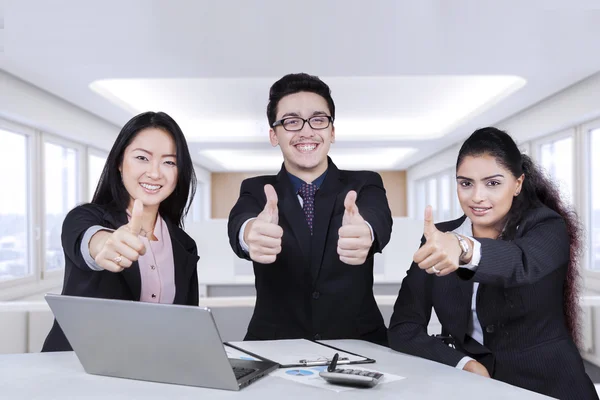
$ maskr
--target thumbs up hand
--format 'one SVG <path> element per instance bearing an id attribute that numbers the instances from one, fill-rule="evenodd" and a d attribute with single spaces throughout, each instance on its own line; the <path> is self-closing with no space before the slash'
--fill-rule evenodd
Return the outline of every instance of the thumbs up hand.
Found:
<path id="1" fill-rule="evenodd" d="M 264 186 L 266 199 L 266 204 L 262 212 L 254 219 L 247 223 L 244 232 L 244 240 L 249 248 L 249 256 L 253 261 L 264 264 L 269 264 L 275 262 L 277 256 L 282 250 L 281 243 L 281 239 L 283 235 L 283 230 L 278 224 L 278 199 L 277 194 L 272 185 L 268 184 Z"/>
<path id="2" fill-rule="evenodd" d="M 89 245 L 90 249 L 90 253 L 98 265 L 106 270 L 113 272 L 120 272 L 131 266 L 133 262 L 138 260 L 141 255 L 145 254 L 146 249 L 140 238 L 138 237 L 142 229 L 144 206 L 140 199 L 136 199 L 134 203 L 129 223 L 112 232 L 102 231 L 97 232 L 92 238 Z M 94 249 L 100 249 L 96 253 Z"/>
<path id="3" fill-rule="evenodd" d="M 341 261 L 350 265 L 361 265 L 365 262 L 372 244 L 372 239 L 371 230 L 366 222 L 362 217 L 356 204 L 357 194 L 355 191 L 350 191 L 346 196 L 344 203 L 345 209 L 342 220 L 342 225 L 338 232 L 339 236 L 337 251 Z"/>
<path id="4" fill-rule="evenodd" d="M 445 276 L 455 271 L 459 265 L 459 258 L 462 252 L 457 238 L 451 233 L 438 231 L 433 221 L 432 210 L 431 206 L 426 206 L 425 213 L 424 229 L 423 231 L 426 242 L 413 256 L 413 261 L 422 269 L 431 274 L 435 274 L 438 276 Z"/>

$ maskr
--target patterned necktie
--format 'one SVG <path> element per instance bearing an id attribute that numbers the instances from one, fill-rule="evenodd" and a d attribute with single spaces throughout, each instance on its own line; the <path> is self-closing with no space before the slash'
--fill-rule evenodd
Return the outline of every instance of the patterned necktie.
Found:
<path id="1" fill-rule="evenodd" d="M 317 190 L 316 186 L 312 184 L 303 183 L 298 192 L 298 193 L 303 200 L 303 210 L 312 236 L 313 229 L 314 209 L 314 204 L 315 194 Z"/>

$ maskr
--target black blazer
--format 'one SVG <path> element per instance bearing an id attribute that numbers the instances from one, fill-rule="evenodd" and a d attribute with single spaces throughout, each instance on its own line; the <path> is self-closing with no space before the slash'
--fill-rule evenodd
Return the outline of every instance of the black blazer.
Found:
<path id="1" fill-rule="evenodd" d="M 99 225 L 107 228 L 116 229 L 128 222 L 126 212 L 94 204 L 85 204 L 75 208 L 69 212 L 64 221 L 62 229 L 62 244 L 65 257 L 65 273 L 62 294 L 76 296 L 139 301 L 141 289 L 141 280 L 138 262 L 134 262 L 132 266 L 119 273 L 91 270 L 87 265 L 80 251 L 81 241 L 87 229 L 95 225 Z M 197 306 L 199 301 L 197 265 L 198 259 L 197 248 L 194 240 L 178 227 L 165 218 L 171 239 L 173 248 L 175 281 L 176 292 L 174 299 L 174 304 Z M 41 351 L 71 351 L 71 347 L 56 320 L 44 344 Z"/>
<path id="2" fill-rule="evenodd" d="M 388 333 L 390 345 L 395 350 L 429 359 L 455 367 L 466 354 L 482 363 L 493 378 L 530 390 L 562 399 L 598 399 L 594 386 L 585 371 L 581 357 L 567 329 L 563 309 L 563 291 L 570 254 L 569 240 L 565 223 L 561 216 L 547 207 L 529 210 L 518 227 L 514 240 L 477 239 L 481 244 L 481 260 L 475 272 L 459 268 L 456 273 L 443 277 L 428 274 L 413 263 L 401 286 Z M 477 295 L 477 315 L 483 330 L 484 346 L 474 340 L 467 334 L 474 281 L 480 283 Z M 456 350 L 427 335 L 426 331 L 433 306 L 444 330 L 452 336 L 456 343 Z M 452 231 L 463 223 L 465 216 L 458 220 L 437 224 L 440 231 Z"/>
<path id="3" fill-rule="evenodd" d="M 381 178 L 377 173 L 365 171 L 356 172 L 339 170 L 330 160 L 327 175 L 315 197 L 315 214 L 312 237 L 304 213 L 284 166 L 277 176 L 263 176 L 247 179 L 242 183 L 240 197 L 229 215 L 228 230 L 231 247 L 240 258 L 250 259 L 239 244 L 239 231 L 245 221 L 258 215 L 266 204 L 264 184 L 273 184 L 278 196 L 279 225 L 283 228 L 282 251 L 273 264 L 253 263 L 257 298 L 254 311 L 245 340 L 287 339 L 292 338 L 323 339 L 337 339 L 348 338 L 363 339 L 382 344 L 387 344 L 385 325 L 373 295 L 373 254 L 382 250 L 390 239 L 392 224 L 391 214 Z M 351 190 L 357 191 L 357 205 L 362 216 L 373 228 L 375 239 L 365 264 L 355 266 L 342 263 L 337 253 L 338 232 L 342 222 L 345 195 Z"/>

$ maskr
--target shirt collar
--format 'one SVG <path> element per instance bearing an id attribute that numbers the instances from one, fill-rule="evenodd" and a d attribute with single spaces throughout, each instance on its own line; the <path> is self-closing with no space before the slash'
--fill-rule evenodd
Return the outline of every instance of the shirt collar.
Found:
<path id="1" fill-rule="evenodd" d="M 299 193 L 298 192 L 303 184 L 308 183 L 297 177 L 288 172 L 288 175 L 295 193 Z M 312 183 L 314 185 L 319 189 L 325 178 L 327 173 L 327 169 L 322 175 L 315 179 Z"/>

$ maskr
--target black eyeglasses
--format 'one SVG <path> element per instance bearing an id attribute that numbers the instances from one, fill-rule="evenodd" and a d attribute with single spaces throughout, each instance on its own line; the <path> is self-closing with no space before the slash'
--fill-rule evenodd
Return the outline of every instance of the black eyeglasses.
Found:
<path id="1" fill-rule="evenodd" d="M 306 122 L 307 122 L 312 129 L 317 130 L 327 129 L 333 120 L 332 116 L 322 115 L 314 116 L 307 119 L 304 119 L 300 117 L 290 117 L 284 118 L 273 123 L 272 128 L 281 125 L 287 131 L 298 131 L 302 130 Z"/>

